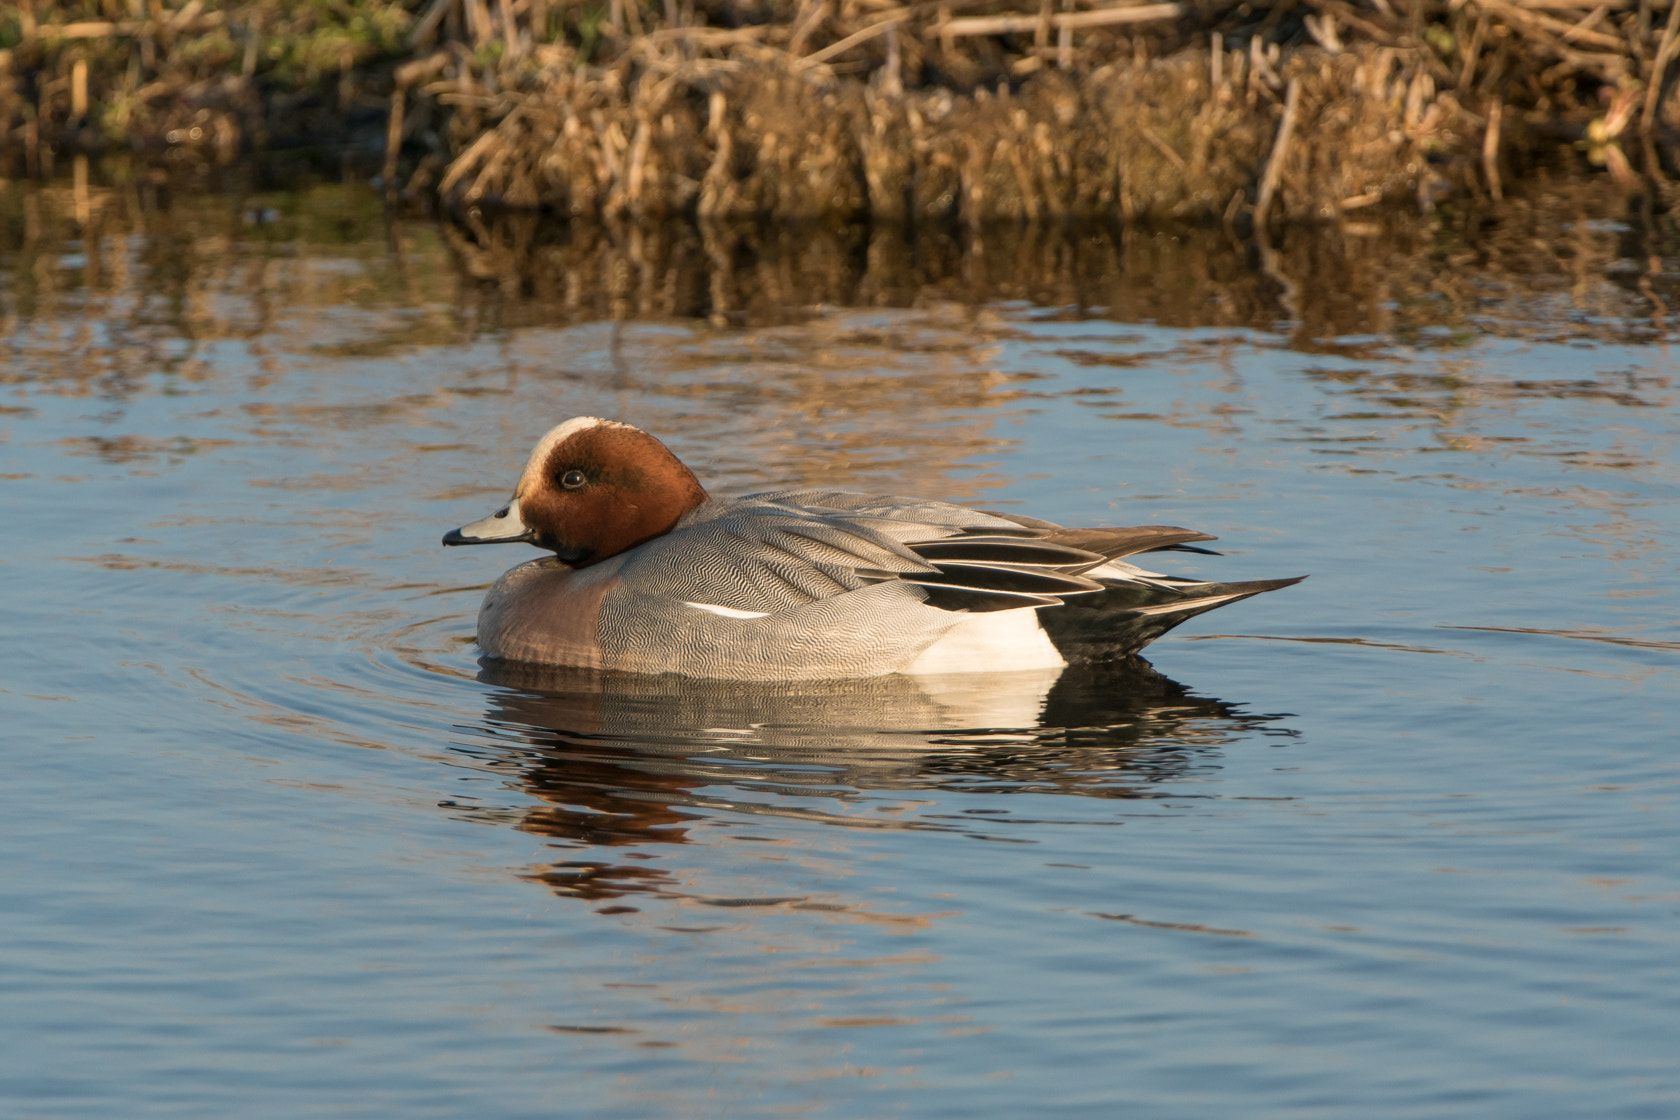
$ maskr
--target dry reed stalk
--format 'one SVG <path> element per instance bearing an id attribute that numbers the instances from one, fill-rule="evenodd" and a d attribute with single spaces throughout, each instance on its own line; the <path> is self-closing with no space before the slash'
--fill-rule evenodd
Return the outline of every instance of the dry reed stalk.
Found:
<path id="1" fill-rule="evenodd" d="M 846 52 L 854 47 L 895 29 L 904 17 L 887 18 L 862 29 L 822 49 L 797 59 L 796 67 L 803 69 L 825 62 Z"/>
<path id="2" fill-rule="evenodd" d="M 1478 7 L 1501 19 L 1532 43 L 1545 49 L 1568 66 L 1593 73 L 1612 80 L 1626 74 L 1629 69 L 1628 58 L 1622 53 L 1627 45 L 1624 39 L 1592 31 L 1581 32 L 1581 41 L 1607 48 L 1611 53 L 1595 53 L 1573 50 L 1563 36 L 1574 30 L 1574 26 L 1507 0 L 1472 0 Z"/>
<path id="3" fill-rule="evenodd" d="M 381 175 L 382 185 L 388 194 L 395 193 L 407 97 L 407 87 L 399 86 L 392 94 L 387 127 L 385 151 Z"/>
<path id="4" fill-rule="evenodd" d="M 514 14 L 511 0 L 498 0 L 498 12 L 500 27 L 500 35 L 505 47 L 505 58 L 512 62 L 517 62 L 524 55 L 524 46 Z"/>
<path id="5" fill-rule="evenodd" d="M 456 4 L 459 0 L 432 0 L 428 6 L 415 23 L 407 38 L 407 43 L 410 49 L 417 48 L 436 32 L 444 17 Z"/>
<path id="6" fill-rule="evenodd" d="M 1264 229 L 1273 199 L 1282 174 L 1282 165 L 1293 136 L 1299 99 L 1300 82 L 1298 78 L 1290 78 L 1285 95 L 1284 110 L 1275 142 L 1261 178 L 1254 214 L 1255 229 Z"/>
<path id="7" fill-rule="evenodd" d="M 1188 171 L 1188 164 L 1160 135 L 1146 125 L 1139 124 L 1138 129 L 1143 138 L 1164 155 L 1174 167 L 1182 173 Z"/>
<path id="8" fill-rule="evenodd" d="M 71 108 L 70 113 L 72 123 L 78 124 L 86 117 L 88 109 L 87 64 L 85 59 L 78 59 L 73 63 L 71 85 Z"/>
<path id="9" fill-rule="evenodd" d="M 1489 110 L 1487 127 L 1484 136 L 1482 151 L 1483 166 L 1490 195 L 1496 204 L 1503 203 L 1503 191 L 1498 165 L 1501 123 L 1503 112 L 1503 103 L 1496 99 L 1492 103 Z"/>
<path id="10" fill-rule="evenodd" d="M 1680 3 L 1671 3 L 1669 13 L 1648 81 L 1641 121 L 1641 134 L 1647 137 L 1651 135 L 1655 121 L 1657 105 L 1665 80 L 1667 70 L 1676 53 L 1680 51 Z"/>
<path id="11" fill-rule="evenodd" d="M 1179 3 L 1158 3 L 1138 6 L 1045 16 L 997 16 L 954 19 L 939 25 L 938 34 L 943 37 L 984 36 L 1033 31 L 1045 25 L 1061 29 L 1093 28 L 1155 22 L 1179 18 L 1187 12 L 1186 5 Z"/>

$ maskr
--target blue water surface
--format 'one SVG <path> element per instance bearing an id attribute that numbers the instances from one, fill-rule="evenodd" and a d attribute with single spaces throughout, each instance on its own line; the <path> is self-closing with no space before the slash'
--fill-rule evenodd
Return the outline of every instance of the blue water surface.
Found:
<path id="1" fill-rule="evenodd" d="M 1360 335 L 1305 338 L 1298 326 L 1164 326 L 1097 305 L 917 298 L 895 307 L 805 306 L 789 317 L 593 317 L 492 299 L 435 227 L 384 228 L 377 211 L 335 189 L 269 201 L 289 217 L 257 242 L 226 199 L 156 210 L 100 195 L 92 229 L 17 221 L 0 256 L 0 483 L 9 531 L 1 554 L 0 1113 L 7 1116 L 1034 1117 L 1671 1117 L 1680 1112 L 1680 751 L 1680 459 L 1675 357 L 1622 298 L 1612 271 L 1465 315 L 1403 314 Z M 1224 556 L 1164 555 L 1161 569 L 1229 580 L 1311 574 L 1306 583 L 1198 618 L 1148 649 L 1148 668 L 958 681 L 760 688 L 483 671 L 470 637 L 481 592 L 519 549 L 440 550 L 440 533 L 495 509 L 542 431 L 578 414 L 612 415 L 655 431 L 720 494 L 819 482 L 962 500 L 1077 525 L 1177 523 L 1217 534 Z M 7 214 L 56 203 L 13 187 Z"/>

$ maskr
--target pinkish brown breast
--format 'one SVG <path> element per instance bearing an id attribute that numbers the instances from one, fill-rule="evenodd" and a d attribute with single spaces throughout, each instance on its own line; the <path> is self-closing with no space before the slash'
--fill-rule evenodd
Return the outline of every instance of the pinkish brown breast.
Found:
<path id="1" fill-rule="evenodd" d="M 599 622 L 602 600 L 619 582 L 613 566 L 574 570 L 548 557 L 521 565 L 505 573 L 488 591 L 478 618 L 478 643 L 485 654 L 492 657 L 591 668 L 603 668 L 603 656 L 599 638 Z"/>

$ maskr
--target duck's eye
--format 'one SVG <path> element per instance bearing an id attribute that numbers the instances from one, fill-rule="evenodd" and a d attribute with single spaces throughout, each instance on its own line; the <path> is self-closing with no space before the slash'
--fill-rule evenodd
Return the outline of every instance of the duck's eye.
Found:
<path id="1" fill-rule="evenodd" d="M 574 469 L 566 472 L 561 479 L 562 486 L 567 489 L 576 489 L 584 486 L 587 480 L 583 472 Z"/>

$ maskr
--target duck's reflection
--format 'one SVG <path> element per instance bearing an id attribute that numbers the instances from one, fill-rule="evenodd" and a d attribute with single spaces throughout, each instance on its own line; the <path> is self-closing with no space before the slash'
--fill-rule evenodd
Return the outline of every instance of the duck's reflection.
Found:
<path id="1" fill-rule="evenodd" d="M 713 682 L 485 662 L 480 679 L 495 686 L 485 718 L 491 744 L 467 749 L 480 766 L 510 775 L 540 806 L 503 809 L 457 806 L 476 817 L 492 817 L 573 848 L 627 848 L 688 842 L 696 818 L 720 814 L 814 819 L 850 827 L 973 831 L 983 820 L 903 811 L 881 795 L 919 790 L 1063 793 L 1129 799 L 1183 795 L 1172 784 L 1216 762 L 1218 745 L 1259 730 L 1278 735 L 1277 716 L 1253 715 L 1190 691 L 1136 658 L 1115 664 L 1039 673 L 792 683 Z M 657 866 L 591 860 L 558 862 L 530 873 L 559 893 L 599 900 L 634 892 L 664 893 L 673 885 Z M 630 850 L 625 859 L 646 861 L 649 853 Z"/>

